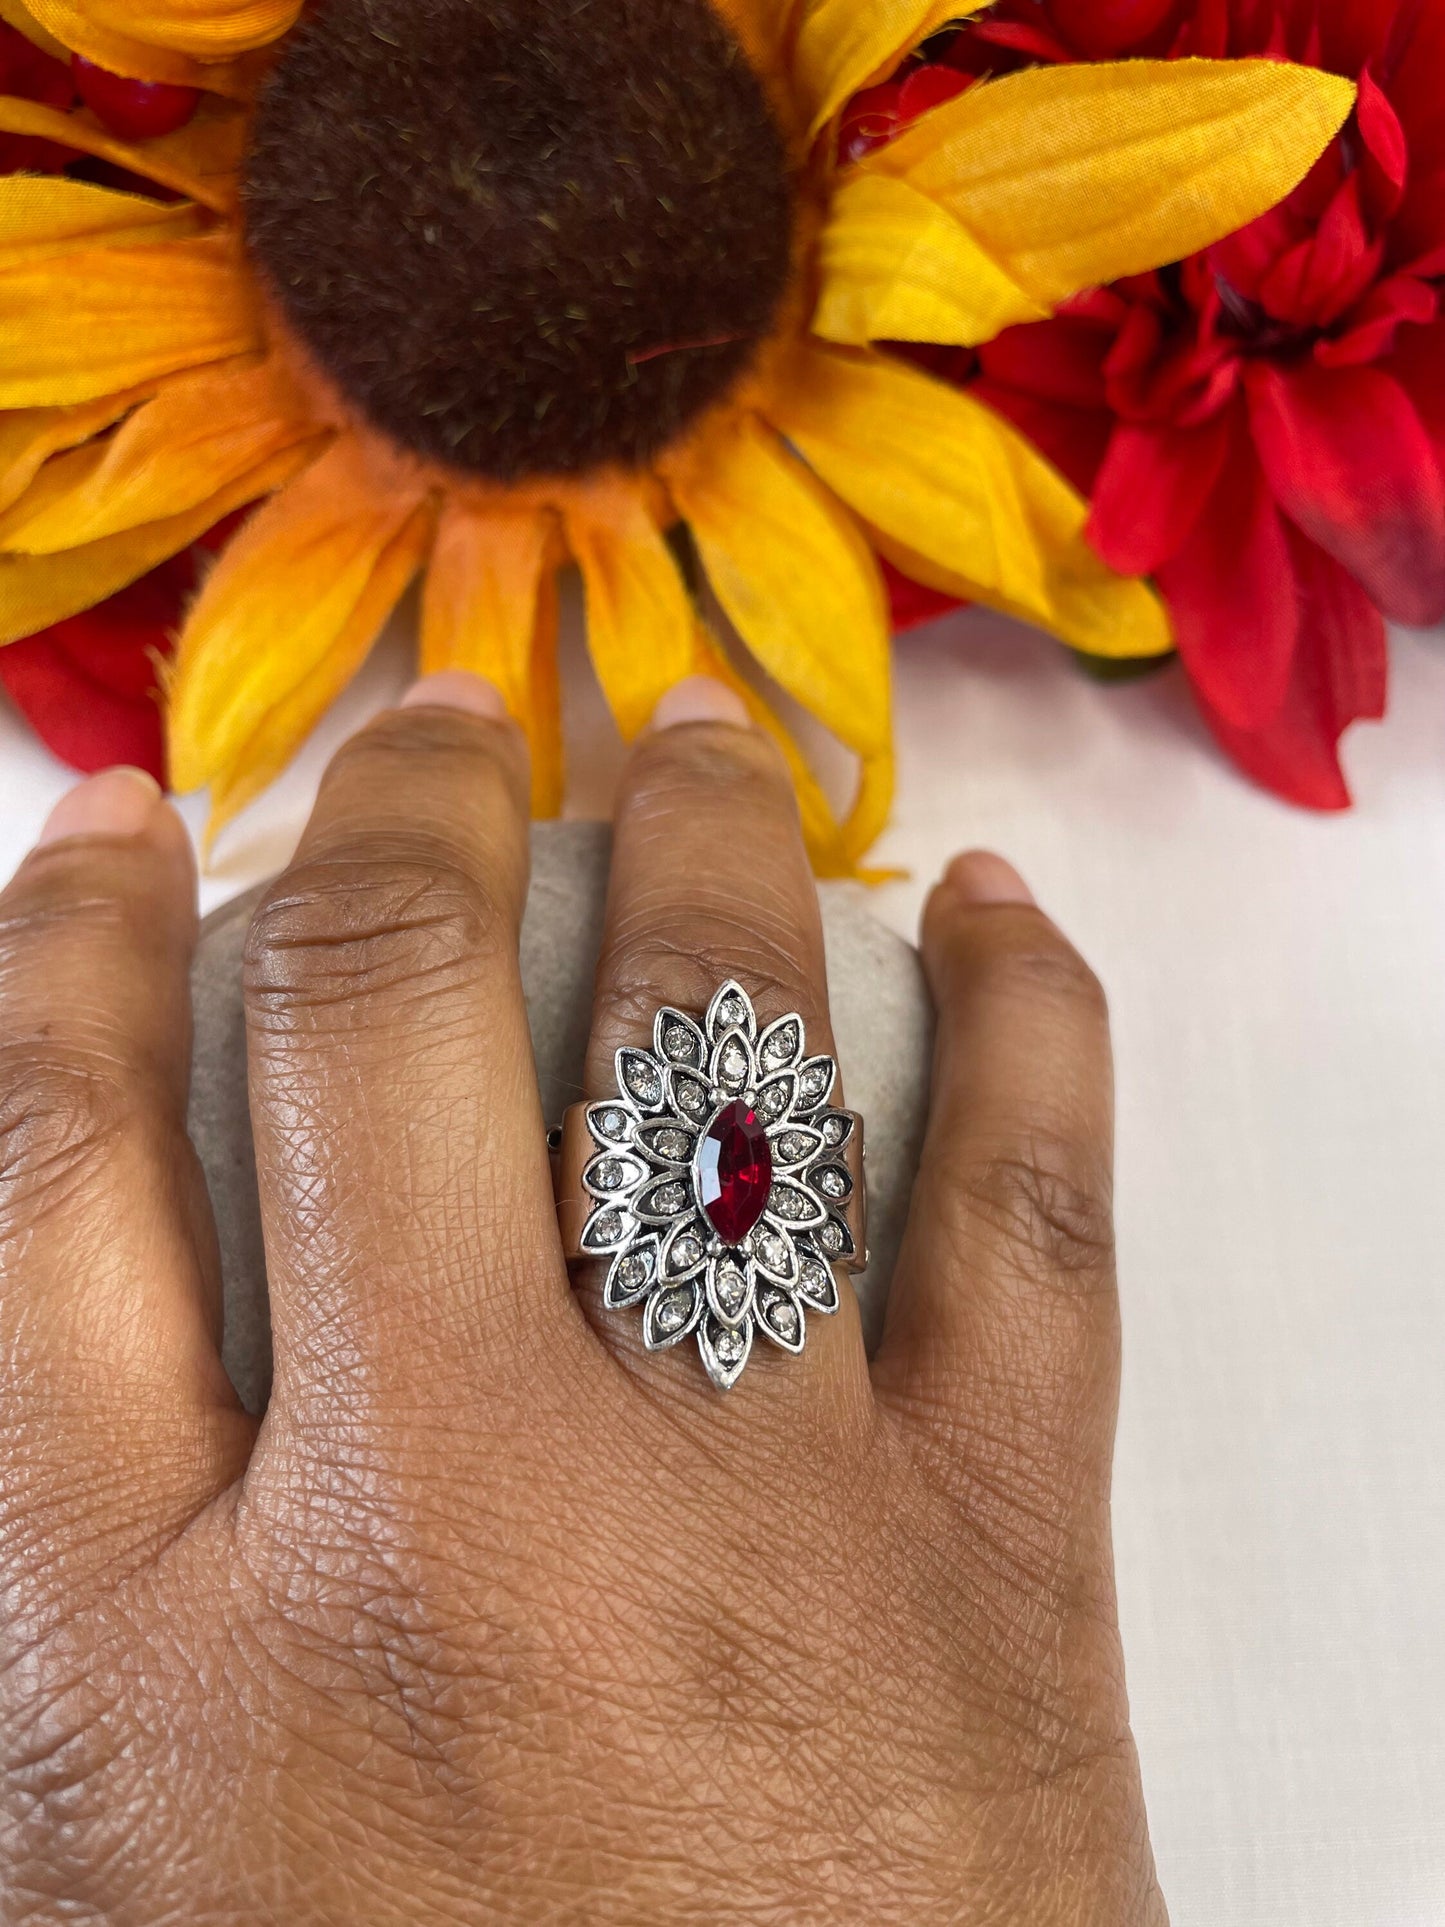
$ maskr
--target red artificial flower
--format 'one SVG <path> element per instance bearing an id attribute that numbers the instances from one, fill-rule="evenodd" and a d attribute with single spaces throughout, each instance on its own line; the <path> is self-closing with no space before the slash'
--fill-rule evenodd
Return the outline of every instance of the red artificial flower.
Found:
<path id="1" fill-rule="evenodd" d="M 164 782 L 165 768 L 159 674 L 197 579 L 195 555 L 182 555 L 103 604 L 35 636 L 0 647 L 0 685 L 43 742 L 70 767 L 87 774 L 121 763 L 142 767 Z M 177 129 L 194 114 L 199 97 L 186 88 L 157 86 L 111 75 L 78 59 L 68 64 L 51 57 L 12 26 L 0 20 L 0 93 L 71 112 L 82 100 L 113 133 L 128 138 L 148 138 Z M 0 133 L 0 173 L 73 174 L 155 194 L 156 190 L 118 169 L 43 138 Z"/>
<path id="2" fill-rule="evenodd" d="M 1054 321 L 1012 329 L 976 354 L 948 351 L 929 359 L 1016 422 L 1092 501 L 1091 540 L 1117 569 L 1153 575 L 1172 612 L 1181 654 L 1206 717 L 1223 746 L 1261 783 L 1296 802 L 1327 810 L 1349 806 L 1337 745 L 1352 721 L 1384 715 L 1387 665 L 1385 619 L 1425 626 L 1445 613 L 1445 0 L 1006 0 L 932 51 L 932 75 L 912 70 L 857 104 L 845 137 L 864 148 L 916 113 L 908 91 L 953 89 L 1026 63 L 1134 55 L 1290 58 L 1358 79 L 1359 107 L 1339 139 L 1285 204 L 1201 256 L 1079 299 Z"/>

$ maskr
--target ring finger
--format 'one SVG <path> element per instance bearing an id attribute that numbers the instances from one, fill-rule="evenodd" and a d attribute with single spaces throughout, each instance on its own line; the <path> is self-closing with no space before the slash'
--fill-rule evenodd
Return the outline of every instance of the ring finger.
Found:
<path id="1" fill-rule="evenodd" d="M 810 1104 L 799 1083 L 818 1094 L 824 1058 L 833 1054 L 821 917 L 791 784 L 780 756 L 724 685 L 698 678 L 670 694 L 628 767 L 619 801 L 609 902 L 587 1066 L 587 1096 L 599 1103 L 619 1093 L 618 1051 L 666 1049 L 655 1028 L 658 1011 L 675 1010 L 701 1024 L 714 1009 L 712 1032 L 681 1048 L 682 1072 L 669 1072 L 667 1108 L 681 1131 L 644 1120 L 648 1151 L 670 1154 L 674 1169 L 649 1170 L 630 1197 L 645 1244 L 642 1265 L 590 1265 L 583 1298 L 607 1341 L 629 1367 L 693 1400 L 717 1401 L 698 1358 L 721 1386 L 734 1385 L 727 1406 L 751 1422 L 756 1409 L 778 1416 L 819 1399 L 871 1412 L 871 1394 L 855 1297 L 817 1261 L 836 1232 L 823 1228 L 817 1182 L 824 1116 L 841 1112 L 841 1087 Z M 694 1080 L 690 1107 L 680 1090 L 689 1060 L 706 1073 L 709 1047 L 743 1011 L 719 1015 L 718 992 L 733 981 L 750 999 L 734 1093 L 722 1074 Z M 638 1181 L 637 1139 L 630 1125 L 608 1174 L 605 1138 L 573 1128 L 562 1192 L 578 1215 L 594 1202 L 581 1195 L 573 1145 L 600 1152 L 607 1177 Z M 851 1188 L 857 1147 L 848 1146 L 825 1182 Z M 805 1036 L 777 1031 L 771 1048 L 767 1028 L 796 1013 Z M 845 1227 L 855 1217 L 851 1199 L 838 1208 Z M 786 1357 L 806 1341 L 805 1358 Z"/>

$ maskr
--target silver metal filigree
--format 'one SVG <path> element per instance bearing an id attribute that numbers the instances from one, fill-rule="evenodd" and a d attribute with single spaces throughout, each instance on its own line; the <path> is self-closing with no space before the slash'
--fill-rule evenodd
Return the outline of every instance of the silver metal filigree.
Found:
<path id="1" fill-rule="evenodd" d="M 627 1048 L 616 1054 L 617 1097 L 587 1107 L 586 1124 L 595 1150 L 582 1177 L 591 1207 L 580 1239 L 584 1253 L 610 1258 L 603 1299 L 610 1311 L 641 1309 L 646 1346 L 660 1352 L 693 1337 L 712 1383 L 725 1392 L 737 1382 L 752 1357 L 756 1335 L 794 1356 L 804 1349 L 808 1314 L 832 1315 L 841 1302 L 833 1266 L 855 1255 L 854 1239 L 838 1210 L 854 1191 L 843 1154 L 855 1131 L 854 1117 L 828 1107 L 838 1073 L 831 1056 L 808 1057 L 803 1019 L 791 1013 L 761 1029 L 750 997 L 732 980 L 717 991 L 702 1022 L 667 1007 L 656 1016 L 652 1051 Z M 698 1157 L 720 1115 L 741 1100 L 765 1132 L 772 1165 L 772 1184 L 757 1223 L 736 1246 L 723 1242 L 704 1202 Z"/>

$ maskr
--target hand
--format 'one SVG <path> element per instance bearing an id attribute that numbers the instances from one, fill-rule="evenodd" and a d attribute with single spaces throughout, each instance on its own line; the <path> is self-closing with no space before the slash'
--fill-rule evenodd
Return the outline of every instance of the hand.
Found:
<path id="1" fill-rule="evenodd" d="M 1125 1704 L 1107 1514 L 1119 1343 L 1110 1230 L 1111 1073 L 1105 1009 L 1095 980 L 998 858 L 961 859 L 929 904 L 923 941 L 941 1019 L 932 1124 L 882 1350 L 869 1369 L 852 1295 L 796 1360 L 771 1351 L 720 1397 L 690 1350 L 644 1354 L 638 1317 L 603 1313 L 594 1278 L 571 1284 L 561 1256 L 516 951 L 528 872 L 525 750 L 485 684 L 448 676 L 364 732 L 333 764 L 297 859 L 255 918 L 246 975 L 252 1094 L 275 1330 L 276 1390 L 260 1428 L 240 1409 L 218 1359 L 218 1264 L 204 1185 L 184 1131 L 194 879 L 182 824 L 136 776 L 108 774 L 68 798 L 0 903 L 0 1920 L 118 1927 L 565 1922 L 1133 1927 L 1162 1921 Z M 672 698 L 625 776 L 588 1073 L 604 1095 L 616 1046 L 646 1039 L 657 1005 L 699 1008 L 726 976 L 754 990 L 764 1017 L 801 1010 L 816 1049 L 830 1048 L 821 930 L 791 794 L 779 757 L 714 684 Z"/>

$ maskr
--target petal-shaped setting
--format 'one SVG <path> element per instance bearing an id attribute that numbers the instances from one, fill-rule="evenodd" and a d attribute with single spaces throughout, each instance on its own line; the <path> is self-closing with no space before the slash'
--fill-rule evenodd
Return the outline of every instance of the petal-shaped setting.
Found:
<path id="1" fill-rule="evenodd" d="M 750 1316 L 753 1306 L 755 1286 L 755 1273 L 751 1262 L 730 1251 L 725 1251 L 710 1261 L 707 1274 L 707 1296 L 710 1312 L 719 1323 L 734 1328 L 741 1326 Z"/>
<path id="2" fill-rule="evenodd" d="M 616 1099 L 591 1106 L 587 1113 L 587 1124 L 592 1136 L 601 1144 L 613 1147 L 624 1147 L 632 1142 L 637 1121 L 628 1107 Z"/>
<path id="3" fill-rule="evenodd" d="M 686 1121 L 699 1126 L 706 1122 L 713 1108 L 711 1087 L 706 1077 L 679 1066 L 671 1066 L 667 1074 L 667 1104 L 669 1109 Z"/>
<path id="4" fill-rule="evenodd" d="M 814 1120 L 822 1135 L 824 1142 L 830 1150 L 840 1150 L 850 1142 L 855 1132 L 855 1120 L 849 1113 L 838 1111 L 825 1111 Z"/>
<path id="5" fill-rule="evenodd" d="M 708 1234 L 701 1218 L 692 1215 L 677 1223 L 664 1234 L 659 1269 L 663 1282 L 690 1278 L 701 1270 L 707 1258 Z"/>
<path id="6" fill-rule="evenodd" d="M 790 1069 L 765 1078 L 759 1085 L 755 1107 L 756 1113 L 764 1125 L 771 1127 L 797 1109 L 799 1084 L 798 1072 Z"/>
<path id="7" fill-rule="evenodd" d="M 605 1151 L 588 1163 L 583 1173 L 583 1183 L 590 1196 L 600 1200 L 622 1200 L 647 1176 L 647 1167 L 636 1160 L 611 1151 Z"/>
<path id="8" fill-rule="evenodd" d="M 676 1174 L 668 1174 L 641 1189 L 630 1201 L 630 1207 L 640 1222 L 665 1226 L 671 1224 L 689 1208 L 692 1197 L 691 1185 L 686 1178 Z"/>
<path id="9" fill-rule="evenodd" d="M 839 1217 L 828 1214 L 825 1221 L 817 1230 L 815 1234 L 819 1249 L 826 1261 L 836 1263 L 853 1260 L 857 1255 L 855 1241 L 846 1223 Z"/>
<path id="10" fill-rule="evenodd" d="M 778 1019 L 764 1030 L 758 1040 L 757 1059 L 760 1074 L 765 1075 L 796 1065 L 804 1053 L 806 1042 L 804 1025 L 799 1017 L 791 1014 Z"/>
<path id="11" fill-rule="evenodd" d="M 1186 257 L 1266 213 L 1301 181 L 1349 117 L 1357 94 L 1353 83 L 1315 69 L 1274 61 L 1184 60 L 1040 66 L 967 90 L 927 113 L 863 163 L 865 169 L 896 177 L 940 203 L 1045 312 L 1080 291 Z"/>
<path id="12" fill-rule="evenodd" d="M 1121 580 L 1096 556 L 1084 538 L 1088 506 L 1021 434 L 973 398 L 883 355 L 850 353 L 819 347 L 797 358 L 796 374 L 778 403 L 779 423 L 831 487 L 862 516 L 891 558 L 917 581 L 967 600 L 979 600 L 1052 630 L 1087 652 L 1111 657 L 1160 655 L 1172 646 L 1164 608 L 1144 585 Z"/>
<path id="13" fill-rule="evenodd" d="M 757 1018 L 751 999 L 741 986 L 734 981 L 727 981 L 716 993 L 707 1011 L 704 1026 L 708 1039 L 714 1044 L 728 1031 L 741 1030 L 750 1043 L 757 1037 Z"/>
<path id="14" fill-rule="evenodd" d="M 794 1105 L 794 1113 L 801 1117 L 809 1116 L 828 1102 L 836 1082 L 837 1068 L 835 1060 L 828 1056 L 818 1056 L 807 1061 L 799 1068 L 797 1094 Z"/>
<path id="15" fill-rule="evenodd" d="M 742 1028 L 722 1033 L 713 1047 L 710 1069 L 714 1085 L 726 1093 L 737 1095 L 749 1087 L 754 1080 L 755 1066 L 753 1050 L 747 1034 Z"/>
<path id="16" fill-rule="evenodd" d="M 794 1294 L 776 1285 L 764 1284 L 757 1291 L 755 1318 L 758 1327 L 771 1342 L 793 1355 L 801 1354 L 806 1338 L 806 1322 L 801 1304 Z"/>
<path id="17" fill-rule="evenodd" d="M 688 1336 L 697 1326 L 704 1313 L 705 1297 L 700 1282 L 692 1281 L 679 1285 L 662 1285 L 647 1300 L 644 1321 L 644 1342 L 649 1352 L 669 1350 Z"/>
<path id="18" fill-rule="evenodd" d="M 690 1169 L 694 1158 L 697 1144 L 697 1131 L 681 1119 L 665 1116 L 642 1124 L 636 1130 L 635 1139 L 638 1148 L 651 1160 L 671 1168 Z"/>
<path id="19" fill-rule="evenodd" d="M 594 1255 L 610 1255 L 620 1251 L 632 1240 L 636 1227 L 635 1222 L 625 1210 L 610 1205 L 593 1212 L 584 1228 L 581 1241 L 584 1250 Z"/>
<path id="20" fill-rule="evenodd" d="M 701 1071 L 706 1066 L 708 1049 L 706 1038 L 698 1025 L 684 1013 L 665 1007 L 658 1012 L 654 1025 L 654 1053 L 661 1061 Z"/>
<path id="21" fill-rule="evenodd" d="M 838 1310 L 840 1301 L 836 1277 L 829 1263 L 810 1241 L 805 1239 L 799 1242 L 796 1294 L 808 1308 L 829 1316 Z"/>
<path id="22" fill-rule="evenodd" d="M 803 1185 L 783 1180 L 774 1183 L 767 1204 L 767 1210 L 770 1218 L 793 1232 L 823 1225 L 827 1215 L 825 1205 Z"/>
<path id="23" fill-rule="evenodd" d="M 623 1310 L 641 1302 L 656 1284 L 659 1244 L 656 1235 L 635 1240 L 616 1256 L 610 1268 L 604 1291 L 604 1304 L 608 1310 Z"/>
<path id="24" fill-rule="evenodd" d="M 847 1202 L 852 1196 L 854 1187 L 852 1177 L 842 1164 L 825 1164 L 809 1172 L 808 1185 L 832 1206 L 839 1206 Z"/>
<path id="25" fill-rule="evenodd" d="M 663 1108 L 666 1095 L 666 1086 L 663 1069 L 647 1051 L 624 1047 L 616 1053 L 616 1071 L 619 1089 L 629 1097 L 644 1114 L 655 1114 Z"/>
<path id="26" fill-rule="evenodd" d="M 772 1141 L 774 1167 L 781 1173 L 794 1174 L 814 1161 L 825 1149 L 825 1140 L 822 1130 L 799 1122 L 793 1122 L 780 1129 Z"/>
<path id="27" fill-rule="evenodd" d="M 753 1241 L 753 1255 L 759 1273 L 778 1283 L 792 1285 L 799 1276 L 799 1250 L 792 1235 L 784 1227 L 766 1222 L 755 1233 Z"/>
<path id="28" fill-rule="evenodd" d="M 751 1355 L 753 1336 L 753 1325 L 750 1319 L 737 1328 L 724 1325 L 709 1313 L 703 1317 L 699 1331 L 699 1350 L 710 1379 L 719 1390 L 727 1391 L 738 1381 Z"/>

